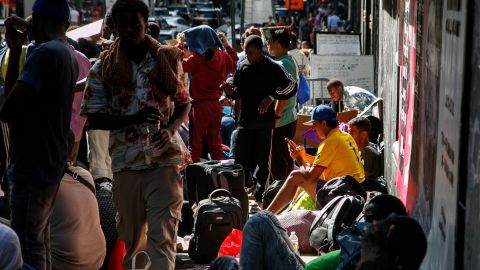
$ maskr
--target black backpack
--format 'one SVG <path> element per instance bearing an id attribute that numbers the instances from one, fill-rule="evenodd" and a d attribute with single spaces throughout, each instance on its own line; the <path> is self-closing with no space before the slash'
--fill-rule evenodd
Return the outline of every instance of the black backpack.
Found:
<path id="1" fill-rule="evenodd" d="M 243 210 L 245 221 L 248 217 L 248 196 L 244 187 L 245 177 L 243 167 L 239 164 L 225 164 L 224 162 L 212 160 L 188 165 L 186 169 L 186 175 L 188 194 L 188 200 L 191 207 L 200 201 L 207 198 L 211 192 L 217 189 L 224 189 L 229 191 L 233 197 L 239 200 Z"/>
<path id="2" fill-rule="evenodd" d="M 365 191 L 368 192 L 379 192 L 383 194 L 389 194 L 388 189 L 388 185 L 383 176 L 379 176 L 381 177 L 367 177 L 361 184 Z"/>
<path id="3" fill-rule="evenodd" d="M 346 176 L 337 177 L 330 180 L 319 190 L 317 192 L 316 197 L 316 201 L 317 209 L 321 209 L 326 206 L 329 201 L 338 196 L 347 195 L 353 195 L 351 196 L 359 195 L 365 200 L 367 195 L 361 184 L 356 181 L 355 178 L 349 175 L 344 175 Z"/>
<path id="4" fill-rule="evenodd" d="M 273 183 L 268 186 L 264 193 L 263 198 L 263 209 L 266 209 L 270 204 L 283 185 L 285 181 L 283 180 L 275 180 Z"/>
<path id="5" fill-rule="evenodd" d="M 325 207 L 320 210 L 320 213 L 315 220 L 314 220 L 310 229 L 310 245 L 319 252 L 322 251 L 326 252 L 337 249 L 336 236 L 344 229 L 351 225 L 362 211 L 364 203 L 364 199 L 360 196 L 343 195 L 345 196 L 338 196 L 332 199 Z"/>
<path id="6" fill-rule="evenodd" d="M 112 191 L 113 181 L 108 178 L 100 178 L 95 180 L 96 196 L 97 201 L 99 209 L 101 227 L 105 237 L 106 243 L 106 255 L 105 259 L 104 264 L 101 269 L 106 269 L 107 267 L 110 256 L 113 251 L 114 246 L 118 239 L 118 233 L 116 225 L 116 210 L 113 204 L 113 196 Z"/>
<path id="7" fill-rule="evenodd" d="M 198 263 L 209 263 L 217 257 L 220 245 L 231 232 L 233 228 L 242 230 L 245 222 L 243 216 L 243 212 L 238 199 L 232 197 L 229 191 L 222 189 L 217 189 L 210 194 L 208 199 L 202 200 L 195 209 L 194 218 L 194 232 L 189 244 L 188 255 Z"/>

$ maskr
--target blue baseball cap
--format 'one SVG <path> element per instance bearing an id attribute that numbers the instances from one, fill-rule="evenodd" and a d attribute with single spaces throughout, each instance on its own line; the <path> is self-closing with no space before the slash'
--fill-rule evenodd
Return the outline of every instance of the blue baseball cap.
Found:
<path id="1" fill-rule="evenodd" d="M 33 5 L 32 7 L 32 11 L 36 13 L 51 17 L 62 19 L 66 21 L 68 21 L 70 17 L 70 9 L 67 1 L 65 0 L 36 0 Z"/>
<path id="2" fill-rule="evenodd" d="M 320 105 L 316 107 L 315 107 L 312 113 L 310 121 L 303 123 L 304 125 L 308 126 L 312 126 L 315 121 L 320 121 L 324 120 L 329 121 L 335 121 L 336 119 L 336 114 L 334 110 L 329 106 L 325 105 Z"/>

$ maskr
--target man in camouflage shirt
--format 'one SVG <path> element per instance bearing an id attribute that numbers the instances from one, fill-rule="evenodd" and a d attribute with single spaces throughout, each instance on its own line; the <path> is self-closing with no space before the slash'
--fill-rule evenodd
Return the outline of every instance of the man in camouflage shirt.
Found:
<path id="1" fill-rule="evenodd" d="M 332 107 L 337 112 L 348 111 L 357 109 L 360 112 L 362 112 L 378 98 L 374 95 L 365 89 L 353 86 L 344 86 L 340 80 L 332 79 L 327 84 L 327 89 L 331 97 L 333 102 Z M 364 115 L 372 115 L 372 110 L 370 110 Z"/>

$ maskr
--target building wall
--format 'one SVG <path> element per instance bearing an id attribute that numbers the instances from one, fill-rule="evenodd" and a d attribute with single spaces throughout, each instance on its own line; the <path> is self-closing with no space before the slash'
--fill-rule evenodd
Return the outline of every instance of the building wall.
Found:
<path id="1" fill-rule="evenodd" d="M 421 269 L 480 269 L 480 234 L 477 229 L 479 223 L 480 161 L 480 110 L 478 106 L 480 95 L 480 37 L 480 19 L 476 18 L 472 25 L 474 14 L 480 14 L 479 0 L 475 2 L 475 9 L 467 7 L 473 3 L 465 0 L 387 0 L 378 2 L 378 32 L 377 71 L 378 93 L 384 99 L 385 175 L 394 193 L 402 199 L 411 215 L 419 221 L 428 237 L 429 249 Z M 472 74 L 465 67 L 465 59 L 472 70 Z M 472 37 L 476 37 L 472 43 L 467 43 Z"/>
<path id="2" fill-rule="evenodd" d="M 480 16 L 473 16 L 471 23 L 473 24 L 471 45 L 471 61 L 469 65 L 471 69 L 470 77 L 471 79 L 470 88 L 469 129 L 467 173 L 466 202 L 465 234 L 464 257 L 464 269 L 480 269 L 480 233 L 478 229 L 480 222 L 480 214 L 479 212 L 480 200 L 480 109 L 479 103 L 480 97 Z M 476 0 L 472 9 L 474 14 L 480 14 L 480 1 Z"/>
<path id="3" fill-rule="evenodd" d="M 396 168 L 394 156 L 392 154 L 392 148 L 393 144 L 397 139 L 396 131 L 397 127 L 398 75 L 398 25 L 397 2 L 388 1 L 380 1 L 379 8 L 379 14 L 378 29 L 379 27 L 377 66 L 378 96 L 383 98 L 384 102 L 384 131 L 385 153 L 385 178 L 389 180 L 393 179 Z M 395 192 L 390 180 L 390 187 Z"/>

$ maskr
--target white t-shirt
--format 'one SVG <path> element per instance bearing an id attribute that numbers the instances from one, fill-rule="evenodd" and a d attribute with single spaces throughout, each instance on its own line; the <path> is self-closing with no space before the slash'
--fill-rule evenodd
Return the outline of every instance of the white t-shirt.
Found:
<path id="1" fill-rule="evenodd" d="M 80 13 L 78 11 L 74 9 L 70 9 L 70 19 L 71 23 L 76 24 L 80 23 L 79 22 Z"/>
<path id="2" fill-rule="evenodd" d="M 303 74 L 305 78 L 309 77 L 310 68 L 309 59 L 298 49 L 293 49 L 288 52 L 288 53 L 293 59 L 297 67 L 298 76 L 301 74 Z"/>

